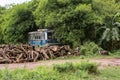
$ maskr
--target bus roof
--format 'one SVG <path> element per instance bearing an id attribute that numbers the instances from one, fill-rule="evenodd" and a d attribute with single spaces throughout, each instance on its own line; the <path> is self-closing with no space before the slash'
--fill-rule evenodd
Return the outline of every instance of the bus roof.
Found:
<path id="1" fill-rule="evenodd" d="M 43 29 L 38 29 L 38 31 L 29 32 L 28 34 L 33 34 L 45 32 L 53 32 L 53 30 Z"/>

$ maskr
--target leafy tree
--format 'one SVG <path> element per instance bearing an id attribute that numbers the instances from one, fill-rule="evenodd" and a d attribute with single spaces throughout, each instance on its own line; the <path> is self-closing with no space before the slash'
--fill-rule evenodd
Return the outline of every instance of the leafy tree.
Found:
<path id="1" fill-rule="evenodd" d="M 87 14 L 92 14 L 91 6 L 92 5 L 88 4 L 91 0 L 84 1 L 76 0 L 63 0 L 65 1 L 61 0 L 41 0 L 38 7 L 37 8 L 34 13 L 34 15 L 36 19 L 36 25 L 38 26 L 42 26 L 39 28 L 46 28 L 53 29 L 55 30 L 55 34 L 58 40 L 61 42 L 65 44 L 65 43 L 70 44 L 74 46 L 76 46 L 80 45 L 81 41 L 81 39 L 85 37 L 84 28 L 87 27 L 87 24 L 90 24 L 85 20 L 89 20 L 86 17 L 90 18 L 90 15 L 88 17 Z"/>
<path id="2" fill-rule="evenodd" d="M 109 42 L 110 45 L 106 47 L 109 47 L 107 48 L 112 49 L 113 46 L 113 41 L 118 41 L 119 39 L 119 29 L 117 23 L 116 25 L 117 21 L 115 19 L 117 15 L 114 15 L 120 11 L 120 7 L 119 4 L 116 3 L 115 0 L 102 0 L 104 1 L 98 0 L 93 0 L 93 4 L 94 10 L 102 19 L 101 22 L 102 20 L 102 25 L 101 25 L 96 29 L 99 30 L 100 30 L 98 34 L 100 34 L 101 35 L 100 31 L 101 33 L 102 31 L 103 35 L 102 33 L 101 40 L 103 44 L 102 45 L 106 43 L 106 41 Z M 111 45 L 112 47 L 110 47 Z M 103 26 L 105 27 L 102 27 Z M 101 30 L 102 29 L 104 30 Z"/>
<path id="3" fill-rule="evenodd" d="M 27 4 L 20 4 L 22 5 L 17 5 L 12 8 L 11 8 L 4 13 L 4 22 L 2 24 L 3 29 L 2 30 L 4 36 L 3 38 L 6 44 L 7 43 L 21 43 L 19 42 L 25 43 L 27 40 L 28 32 L 36 29 L 34 24 L 34 20 L 32 14 L 32 13 L 28 8 L 26 5 Z"/>
<path id="4" fill-rule="evenodd" d="M 1 23 L 2 25 L 3 19 L 3 17 L 2 19 L 5 9 L 4 7 L 0 7 L 0 44 L 3 43 L 3 39 L 2 28 Z"/>
<path id="5" fill-rule="evenodd" d="M 119 41 L 120 40 L 119 36 L 120 38 L 119 31 L 120 23 L 116 21 L 114 23 L 115 18 L 119 16 L 120 14 L 118 13 L 114 16 L 112 24 L 110 27 L 105 26 L 105 30 L 102 37 L 102 40 L 110 41 L 111 43 L 111 50 L 113 48 L 114 44 L 115 41 Z"/>
<path id="6" fill-rule="evenodd" d="M 119 6 L 120 1 L 118 0 L 31 0 L 31 1 L 27 3 L 23 3 L 19 5 L 13 5 L 7 9 L 3 10 L 2 9 L 4 8 L 0 8 L 0 31 L 0 36 L 3 36 L 0 40 L 4 40 L 5 43 L 16 43 L 20 42 L 24 43 L 27 42 L 27 34 L 29 31 L 33 31 L 37 29 L 38 28 L 43 28 L 52 29 L 56 32 L 54 34 L 58 41 L 62 43 L 63 44 L 68 44 L 74 47 L 78 46 L 84 42 L 88 40 L 93 41 L 96 43 L 102 41 L 101 44 L 102 42 L 101 46 L 108 44 L 110 45 L 106 47 L 111 49 L 111 47 L 109 47 L 114 45 L 110 43 L 112 43 L 117 42 L 119 39 L 119 30 L 120 28 L 118 27 L 120 24 L 120 15 L 117 15 L 117 17 L 114 17 L 116 13 L 118 13 L 120 10 L 120 4 Z M 1 10 L 2 12 L 2 14 L 1 15 Z M 104 29 L 103 27 L 104 25 Z"/>

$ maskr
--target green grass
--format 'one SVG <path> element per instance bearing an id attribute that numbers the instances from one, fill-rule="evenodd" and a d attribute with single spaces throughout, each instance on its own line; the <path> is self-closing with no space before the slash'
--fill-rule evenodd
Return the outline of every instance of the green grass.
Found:
<path id="1" fill-rule="evenodd" d="M 68 63 L 56 65 L 54 65 L 53 69 L 59 72 L 63 72 L 61 73 L 66 72 L 64 73 L 68 72 L 72 72 L 83 71 L 87 71 L 89 73 L 93 74 L 94 72 L 94 74 L 98 72 L 97 67 L 99 66 L 97 64 L 90 62 L 86 61 L 88 62 L 85 61 L 84 62 L 76 63 Z"/>
<path id="2" fill-rule="evenodd" d="M 111 67 L 100 70 L 98 70 L 98 65 L 94 64 L 95 63 L 88 62 L 84 61 L 86 62 L 74 63 L 68 63 L 56 65 L 53 65 L 53 67 L 42 67 L 42 66 L 31 70 L 27 69 L 23 68 L 25 69 L 19 69 L 11 70 L 7 69 L 3 70 L 0 70 L 0 80 L 119 80 L 120 78 L 120 67 Z"/>
<path id="3" fill-rule="evenodd" d="M 54 59 L 52 60 L 72 60 L 79 59 L 84 60 L 88 59 L 86 60 L 93 59 L 105 59 L 116 58 L 120 58 L 120 55 L 118 55 L 113 53 L 109 55 L 103 55 L 89 56 L 82 56 L 84 55 L 76 56 L 65 56 Z"/>
<path id="4" fill-rule="evenodd" d="M 96 76 L 94 76 L 92 75 L 89 80 L 120 80 L 120 67 L 107 67 L 106 69 L 100 70 L 100 74 Z"/>

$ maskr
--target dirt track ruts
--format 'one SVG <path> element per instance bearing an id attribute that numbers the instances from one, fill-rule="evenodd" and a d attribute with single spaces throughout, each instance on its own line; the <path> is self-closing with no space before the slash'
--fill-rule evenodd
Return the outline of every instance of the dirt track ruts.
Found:
<path id="1" fill-rule="evenodd" d="M 37 62 L 23 63 L 18 63 L 14 64 L 16 63 L 12 64 L 0 64 L 0 69 L 6 69 L 6 68 L 10 69 L 23 68 L 33 69 L 39 66 L 48 66 L 48 67 L 53 65 L 56 64 L 60 64 L 68 62 L 78 63 L 79 62 L 84 61 L 84 58 L 83 60 L 79 59 L 75 59 L 73 60 L 53 60 L 41 61 Z M 100 64 L 99 68 L 105 68 L 107 66 L 120 66 L 120 59 L 114 59 L 116 58 L 112 59 L 90 59 L 89 61 L 97 63 L 95 64 Z"/>

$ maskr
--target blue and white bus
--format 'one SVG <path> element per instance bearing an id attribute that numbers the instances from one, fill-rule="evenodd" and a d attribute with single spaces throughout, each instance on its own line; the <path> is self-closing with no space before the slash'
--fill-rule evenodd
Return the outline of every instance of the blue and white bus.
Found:
<path id="1" fill-rule="evenodd" d="M 44 29 L 39 29 L 38 31 L 30 32 L 28 33 L 29 37 L 29 42 L 28 40 L 29 45 L 34 46 L 37 48 L 38 47 L 40 47 L 54 44 L 55 42 L 56 44 L 56 41 L 54 37 L 53 36 L 53 31 L 52 30 Z"/>

